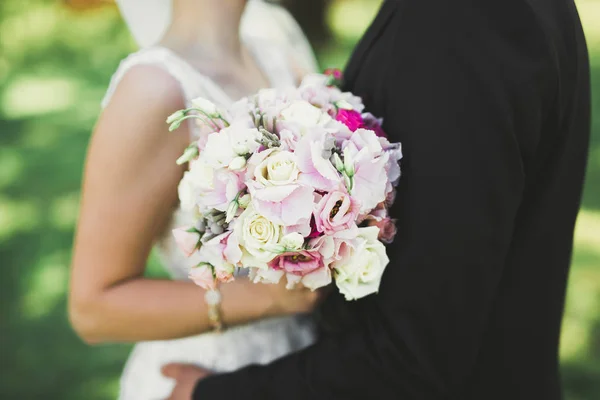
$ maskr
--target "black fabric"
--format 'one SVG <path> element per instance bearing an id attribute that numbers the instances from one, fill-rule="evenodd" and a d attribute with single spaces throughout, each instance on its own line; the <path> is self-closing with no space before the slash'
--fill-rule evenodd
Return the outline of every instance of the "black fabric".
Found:
<path id="1" fill-rule="evenodd" d="M 402 142 L 405 155 L 397 200 L 391 212 L 399 220 L 397 240 L 388 247 L 391 262 L 384 275 L 380 293 L 350 304 L 333 295 L 322 308 L 325 334 L 314 346 L 266 366 L 253 366 L 199 382 L 193 399 L 370 399 L 553 400 L 561 398 L 557 350 L 572 243 L 573 228 L 579 205 L 589 140 L 589 70 L 585 42 L 575 7 L 571 0 L 524 1 L 440 0 L 387 0 L 347 67 L 346 89 L 362 96 L 369 111 L 384 118 L 384 128 L 392 141 Z"/>

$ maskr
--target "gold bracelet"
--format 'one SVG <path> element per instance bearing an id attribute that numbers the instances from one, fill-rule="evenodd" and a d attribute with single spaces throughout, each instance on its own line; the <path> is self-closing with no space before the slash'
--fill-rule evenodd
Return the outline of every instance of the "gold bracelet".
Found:
<path id="1" fill-rule="evenodd" d="M 220 292 L 218 288 L 212 290 L 207 290 L 204 297 L 205 301 L 208 306 L 208 315 L 209 321 L 213 331 L 217 332 L 221 332 L 223 329 L 222 317 L 221 312 L 221 301 L 222 297 Z"/>

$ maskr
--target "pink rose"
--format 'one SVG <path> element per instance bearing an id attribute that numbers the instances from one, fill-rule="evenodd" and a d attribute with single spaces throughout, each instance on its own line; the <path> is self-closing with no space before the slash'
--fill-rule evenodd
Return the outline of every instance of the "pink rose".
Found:
<path id="1" fill-rule="evenodd" d="M 323 264 L 327 266 L 332 262 L 340 259 L 340 249 L 343 243 L 347 240 L 324 235 L 317 238 L 311 239 L 308 244 L 308 249 L 318 251 L 321 255 L 323 260 Z"/>
<path id="2" fill-rule="evenodd" d="M 214 290 L 216 287 L 216 282 L 215 277 L 213 273 L 213 268 L 211 264 L 205 263 L 200 263 L 198 266 L 194 267 L 190 270 L 189 277 L 195 284 L 206 290 Z"/>
<path id="3" fill-rule="evenodd" d="M 228 283 L 234 281 L 234 277 L 233 272 L 232 270 L 228 269 L 215 268 L 215 272 L 216 278 L 219 282 L 226 283 Z"/>
<path id="4" fill-rule="evenodd" d="M 191 256 L 194 252 L 198 249 L 200 241 L 200 233 L 196 229 L 189 227 L 182 227 L 171 230 L 174 237 L 176 244 L 187 257 Z"/>
<path id="5" fill-rule="evenodd" d="M 379 221 L 376 221 L 374 225 L 379 228 L 379 232 L 378 239 L 384 243 L 388 244 L 392 243 L 397 232 L 396 224 L 396 220 L 388 218 L 384 218 Z"/>
<path id="6" fill-rule="evenodd" d="M 379 229 L 378 239 L 384 243 L 388 244 L 392 243 L 397 232 L 396 224 L 396 220 L 389 218 L 388 210 L 384 202 L 378 204 L 376 208 L 368 215 L 359 217 L 360 221 L 368 226 L 377 226 Z"/>
<path id="7" fill-rule="evenodd" d="M 322 257 L 319 251 L 313 250 L 311 251 L 305 250 L 283 253 L 268 263 L 269 267 L 275 270 L 283 270 L 291 274 L 303 276 L 312 272 L 322 267 Z"/>
<path id="8" fill-rule="evenodd" d="M 354 110 L 340 109 L 336 116 L 336 120 L 341 122 L 349 128 L 353 132 L 360 128 L 364 128 L 364 122 L 362 117 L 360 113 Z"/>
<path id="9" fill-rule="evenodd" d="M 318 231 L 331 236 L 335 235 L 339 237 L 351 235 L 357 228 L 356 221 L 359 211 L 359 203 L 351 197 L 348 193 L 340 190 L 335 190 L 325 195 L 316 205 L 314 214 L 316 227 Z"/>
<path id="10" fill-rule="evenodd" d="M 396 189 L 393 189 L 387 193 L 385 201 L 385 206 L 386 208 L 390 208 L 394 203 L 396 196 Z"/>

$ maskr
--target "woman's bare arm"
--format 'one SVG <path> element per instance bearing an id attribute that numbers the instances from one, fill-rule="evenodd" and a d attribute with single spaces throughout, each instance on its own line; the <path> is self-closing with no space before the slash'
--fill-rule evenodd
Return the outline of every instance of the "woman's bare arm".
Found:
<path id="1" fill-rule="evenodd" d="M 202 289 L 189 282 L 147 279 L 143 277 L 148 255 L 155 239 L 166 229 L 177 201 L 177 186 L 185 170 L 174 162 L 189 142 L 188 126 L 182 126 L 176 133 L 169 133 L 164 119 L 174 111 L 185 107 L 178 83 L 161 69 L 151 66 L 137 66 L 125 76 L 98 123 L 90 144 L 85 171 L 80 215 L 74 248 L 70 295 L 70 318 L 75 329 L 87 342 L 155 340 L 182 337 L 207 331 L 210 327 Z M 223 317 L 226 324 L 231 325 L 288 312 L 307 311 L 316 295 L 305 292 L 286 293 L 285 303 L 280 302 L 283 292 L 281 288 L 240 281 L 223 286 Z"/>

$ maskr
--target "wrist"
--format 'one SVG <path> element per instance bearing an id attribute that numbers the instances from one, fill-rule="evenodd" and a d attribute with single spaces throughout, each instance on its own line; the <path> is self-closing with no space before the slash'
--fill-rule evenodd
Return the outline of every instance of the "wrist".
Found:
<path id="1" fill-rule="evenodd" d="M 273 291 L 270 284 L 256 284 L 249 281 L 249 284 L 254 286 L 255 290 L 256 289 L 261 300 L 262 308 L 262 318 L 268 318 L 280 316 L 286 313 L 281 301 L 280 301 L 274 296 Z"/>

